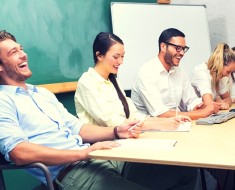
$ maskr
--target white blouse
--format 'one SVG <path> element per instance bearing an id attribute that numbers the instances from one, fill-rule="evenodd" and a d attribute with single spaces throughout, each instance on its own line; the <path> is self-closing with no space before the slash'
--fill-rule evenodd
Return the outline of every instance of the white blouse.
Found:
<path id="1" fill-rule="evenodd" d="M 77 88 L 75 94 L 75 106 L 78 117 L 85 123 L 89 123 L 104 126 L 116 126 L 122 124 L 126 118 L 124 110 L 122 103 L 119 98 L 115 88 L 110 80 L 106 80 L 96 72 L 93 68 L 89 68 L 87 72 L 83 73 L 83 74 L 79 80 Z M 144 115 L 139 113 L 130 98 L 126 97 L 129 107 L 130 115 L 129 119 L 140 119 L 144 117 Z M 124 95 L 125 93 L 117 80 L 118 84 Z"/>
<path id="2" fill-rule="evenodd" d="M 222 95 L 226 93 L 228 90 L 228 77 L 223 77 L 219 82 L 219 93 L 217 93 L 214 86 L 212 86 L 212 78 L 209 71 L 206 63 L 201 63 L 203 64 L 200 64 L 195 67 L 193 72 L 191 76 L 191 83 L 195 90 L 198 96 L 201 97 L 206 94 L 211 94 L 213 97 L 214 100 L 218 95 Z"/>

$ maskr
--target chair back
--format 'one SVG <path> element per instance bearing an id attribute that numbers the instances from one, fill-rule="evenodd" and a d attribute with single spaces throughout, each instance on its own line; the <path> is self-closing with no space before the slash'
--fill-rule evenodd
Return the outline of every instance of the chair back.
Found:
<path id="1" fill-rule="evenodd" d="M 10 163 L 6 161 L 3 154 L 0 153 L 0 189 L 2 190 L 6 190 L 5 184 L 3 176 L 3 173 L 1 168 L 5 165 L 9 164 Z"/>
<path id="2" fill-rule="evenodd" d="M 6 160 L 3 154 L 0 153 L 0 165 L 6 165 L 10 163 L 11 162 L 6 161 Z"/>

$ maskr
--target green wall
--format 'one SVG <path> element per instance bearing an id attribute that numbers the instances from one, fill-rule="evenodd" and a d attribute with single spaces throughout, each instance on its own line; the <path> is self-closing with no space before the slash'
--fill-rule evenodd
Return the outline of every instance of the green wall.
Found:
<path id="1" fill-rule="evenodd" d="M 5 8 L 0 11 L 1 22 L 0 23 L 0 29 L 4 29 L 15 35 L 19 43 L 23 45 L 25 52 L 28 53 L 29 61 L 29 66 L 33 73 L 33 76 L 28 81 L 29 83 L 38 84 L 45 84 L 63 82 L 76 81 L 87 68 L 93 65 L 92 44 L 96 35 L 102 31 L 112 31 L 111 24 L 111 19 L 110 6 L 111 2 L 115 2 L 115 0 L 31 0 L 0 0 L 0 6 Z M 131 2 L 156 2 L 152 0 L 128 0 Z"/>
<path id="2" fill-rule="evenodd" d="M 56 96 L 58 99 L 71 114 L 76 115 L 75 107 L 74 102 L 74 92 L 68 92 L 70 93 L 66 93 L 56 94 Z"/>
<path id="3" fill-rule="evenodd" d="M 0 0 L 0 7 L 5 7 L 0 12 L 1 21 L 0 24 L 0 30 L 4 29 L 12 33 L 23 46 L 25 51 L 28 55 L 30 68 L 34 74 L 27 82 L 34 84 L 44 84 L 60 82 L 77 81 L 83 72 L 87 70 L 89 66 L 93 66 L 92 45 L 95 36 L 102 31 L 112 31 L 110 7 L 110 2 L 135 2 L 154 3 L 157 1 L 151 0 L 128 0 L 130 1 L 121 0 L 117 1 L 113 0 Z M 27 173 L 21 170 L 4 171 L 4 174 L 7 190 L 16 190 L 21 189 L 26 190 L 30 190 L 39 184 L 38 180 L 34 178 Z M 56 94 L 57 98 L 63 103 L 70 113 L 75 114 L 74 99 L 74 92 L 68 93 Z"/>
<path id="4" fill-rule="evenodd" d="M 40 185 L 40 182 L 35 178 L 26 172 L 27 171 L 21 170 L 8 170 L 3 172 L 4 178 L 5 180 L 6 190 L 31 190 L 36 187 Z"/>

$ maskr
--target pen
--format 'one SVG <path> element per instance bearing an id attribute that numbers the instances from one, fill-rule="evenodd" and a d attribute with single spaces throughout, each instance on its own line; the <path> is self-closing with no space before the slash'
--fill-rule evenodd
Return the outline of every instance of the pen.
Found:
<path id="1" fill-rule="evenodd" d="M 177 103 L 176 110 L 176 117 L 178 117 L 179 107 L 178 109 L 178 105 Z"/>
<path id="2" fill-rule="evenodd" d="M 137 123 L 128 129 L 128 131 L 134 130 L 133 129 L 137 126 L 139 126 L 137 125 L 144 121 L 151 116 L 149 115 L 148 115 L 143 119 L 141 120 Z"/>
<path id="3" fill-rule="evenodd" d="M 175 144 L 174 142 L 173 147 L 175 147 L 177 143 L 177 141 L 175 141 Z"/>

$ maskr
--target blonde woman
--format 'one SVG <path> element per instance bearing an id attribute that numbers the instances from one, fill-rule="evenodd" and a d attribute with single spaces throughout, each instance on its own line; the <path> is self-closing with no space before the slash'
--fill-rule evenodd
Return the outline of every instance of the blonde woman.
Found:
<path id="1" fill-rule="evenodd" d="M 211 104 L 209 103 L 219 104 L 221 109 L 229 109 L 232 103 L 232 98 L 231 100 L 230 94 L 228 90 L 228 78 L 231 74 L 231 73 L 235 71 L 235 52 L 231 49 L 229 47 L 226 43 L 221 43 L 216 46 L 214 51 L 207 62 L 196 66 L 192 75 L 191 82 L 198 96 L 201 97 L 205 104 Z"/>

